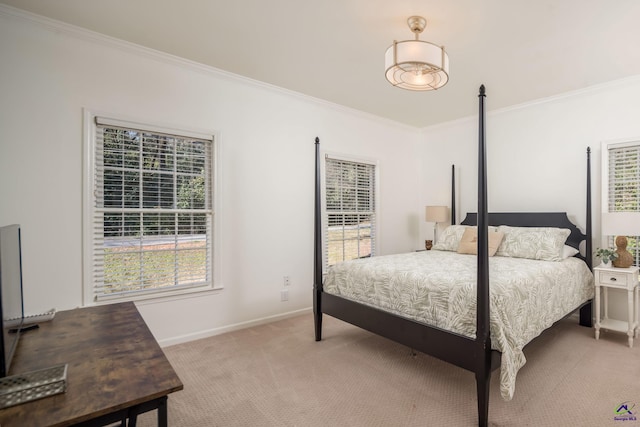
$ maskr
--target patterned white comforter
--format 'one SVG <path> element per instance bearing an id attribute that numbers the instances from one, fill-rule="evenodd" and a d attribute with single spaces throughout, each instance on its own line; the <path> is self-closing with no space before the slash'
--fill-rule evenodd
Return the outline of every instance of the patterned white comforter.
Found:
<path id="1" fill-rule="evenodd" d="M 475 338 L 476 328 L 476 278 L 477 260 L 475 255 L 462 255 L 455 252 L 433 250 L 413 253 L 373 257 L 340 263 L 329 269 L 324 281 L 324 291 L 386 310 L 405 317 Z M 593 296 L 593 276 L 583 261 L 573 257 L 557 262 L 495 256 L 489 259 L 490 295 L 490 320 L 492 347 L 502 352 L 501 373 L 501 394 L 504 400 L 511 400 L 515 390 L 516 373 L 526 362 L 522 347 L 553 324 Z"/>

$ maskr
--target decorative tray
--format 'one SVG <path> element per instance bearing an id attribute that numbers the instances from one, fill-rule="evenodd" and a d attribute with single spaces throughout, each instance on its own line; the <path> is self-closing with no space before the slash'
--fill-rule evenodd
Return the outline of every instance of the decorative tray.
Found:
<path id="1" fill-rule="evenodd" d="M 40 370 L 0 378 L 0 408 L 4 408 L 65 392 L 66 390 L 67 368 L 67 364 L 63 364 Z"/>

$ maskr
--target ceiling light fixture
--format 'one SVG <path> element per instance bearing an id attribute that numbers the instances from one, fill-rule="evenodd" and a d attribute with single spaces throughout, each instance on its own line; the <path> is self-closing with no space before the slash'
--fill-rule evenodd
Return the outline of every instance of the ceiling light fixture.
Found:
<path id="1" fill-rule="evenodd" d="M 415 35 L 415 40 L 396 41 L 386 50 L 385 59 L 386 78 L 393 85 L 405 89 L 417 91 L 437 90 L 448 82 L 449 76 L 449 60 L 444 48 L 428 42 L 419 40 L 419 35 L 426 26 L 426 19 L 419 16 L 410 16 L 407 21 L 409 28 Z"/>

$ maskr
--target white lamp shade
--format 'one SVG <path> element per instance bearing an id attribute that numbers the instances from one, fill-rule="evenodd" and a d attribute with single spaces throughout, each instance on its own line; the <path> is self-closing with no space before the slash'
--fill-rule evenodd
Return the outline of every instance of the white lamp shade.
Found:
<path id="1" fill-rule="evenodd" d="M 388 48 L 385 54 L 385 67 L 387 80 L 394 85 L 408 90 L 432 90 L 440 88 L 448 82 L 449 75 L 449 59 L 443 47 L 427 42 L 419 40 L 405 40 L 407 41 L 396 42 Z"/>
<path id="2" fill-rule="evenodd" d="M 620 236 L 640 236 L 640 212 L 604 212 L 601 219 L 602 235 Z"/>
<path id="3" fill-rule="evenodd" d="M 448 206 L 426 206 L 425 211 L 425 218 L 427 222 L 431 222 L 438 223 L 447 221 L 449 216 L 448 211 Z"/>

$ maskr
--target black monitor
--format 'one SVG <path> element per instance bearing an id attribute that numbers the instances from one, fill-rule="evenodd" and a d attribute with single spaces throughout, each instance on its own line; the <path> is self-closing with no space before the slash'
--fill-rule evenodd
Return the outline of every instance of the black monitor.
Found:
<path id="1" fill-rule="evenodd" d="M 24 319 L 22 283 L 21 236 L 19 225 L 0 226 L 0 317 L 3 323 L 3 329 L 0 339 L 0 378 L 8 375 L 10 364 L 20 336 L 20 332 Z"/>

